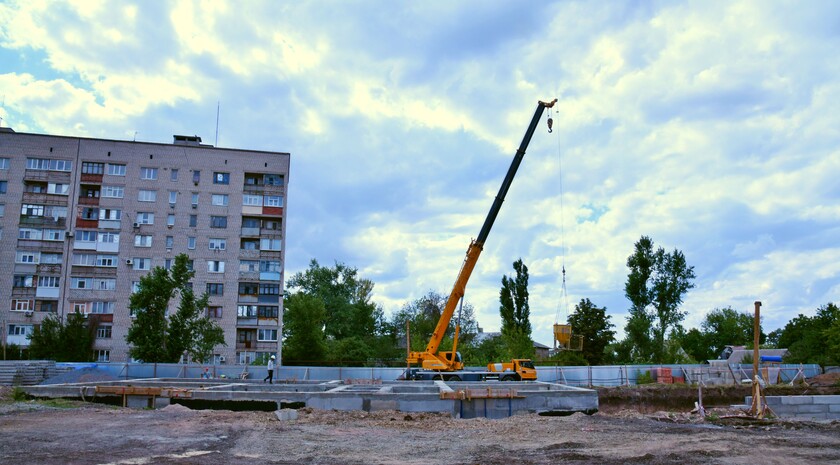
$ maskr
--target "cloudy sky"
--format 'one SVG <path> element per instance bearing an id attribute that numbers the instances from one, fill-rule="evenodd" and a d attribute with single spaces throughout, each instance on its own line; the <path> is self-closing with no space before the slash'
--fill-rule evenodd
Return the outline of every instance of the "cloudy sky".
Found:
<path id="1" fill-rule="evenodd" d="M 8 1 L 0 1 L 0 118 L 15 131 L 167 143 L 173 134 L 195 134 L 217 146 L 290 152 L 286 277 L 306 268 L 312 257 L 327 265 L 340 260 L 376 283 L 374 299 L 389 313 L 432 289 L 448 295 L 471 239 L 476 236 L 539 100 L 560 99 L 553 112 L 554 133 L 538 128 L 466 291 L 485 330 L 499 330 L 498 295 L 502 275 L 513 273 L 512 262 L 521 257 L 530 269 L 531 315 L 535 340 L 551 346 L 551 326 L 584 297 L 606 308 L 621 333 L 629 304 L 624 296 L 626 261 L 640 235 L 649 235 L 659 247 L 682 250 L 698 276 L 684 303 L 687 327 L 697 326 L 710 309 L 728 306 L 747 313 L 761 299 L 766 331 L 778 328 L 799 313 L 809 314 L 840 295 L 840 78 L 840 2 L 725 2 L 317 1 Z M 567 294 L 561 293 L 561 266 L 567 269 Z"/>

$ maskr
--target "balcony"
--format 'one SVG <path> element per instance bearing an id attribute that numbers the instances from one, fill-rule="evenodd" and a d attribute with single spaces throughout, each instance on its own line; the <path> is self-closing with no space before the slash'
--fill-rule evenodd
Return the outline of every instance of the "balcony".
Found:
<path id="1" fill-rule="evenodd" d="M 36 287 L 12 287 L 12 298 L 19 299 L 34 299 L 36 294 Z"/>
<path id="2" fill-rule="evenodd" d="M 57 206 L 68 206 L 68 195 L 59 195 L 43 193 L 24 192 L 22 196 L 22 203 L 31 204 L 35 204 Z"/>
<path id="3" fill-rule="evenodd" d="M 240 249 L 239 258 L 242 259 L 259 259 L 260 257 L 260 250 L 252 249 Z"/>
<path id="4" fill-rule="evenodd" d="M 50 217 L 40 216 L 20 215 L 20 226 L 34 226 L 38 227 L 61 228 L 66 227 L 66 217 Z"/>
<path id="5" fill-rule="evenodd" d="M 40 275 L 45 274 L 61 274 L 62 265 L 57 263 L 52 263 L 50 264 L 38 264 L 36 268 L 36 272 Z"/>
<path id="6" fill-rule="evenodd" d="M 259 227 L 242 227 L 241 230 L 241 236 L 259 236 L 261 231 Z"/>
<path id="7" fill-rule="evenodd" d="M 87 183 L 102 184 L 103 178 L 103 174 L 98 174 L 82 173 L 80 181 L 83 183 Z"/>
<path id="8" fill-rule="evenodd" d="M 90 219 L 76 218 L 76 225 L 75 223 L 76 228 L 87 229 L 96 229 L 99 225 L 99 219 Z"/>
<path id="9" fill-rule="evenodd" d="M 71 275 L 76 276 L 81 276 L 99 278 L 116 278 L 118 269 L 117 267 L 102 267 L 88 266 L 72 265 L 71 270 Z"/>
<path id="10" fill-rule="evenodd" d="M 260 280 L 260 273 L 256 271 L 239 271 L 239 281 L 248 281 L 255 282 Z"/>
<path id="11" fill-rule="evenodd" d="M 18 250 L 37 250 L 43 252 L 62 252 L 64 248 L 64 241 L 48 241 L 28 239 L 18 239 L 17 246 Z"/>
<path id="12" fill-rule="evenodd" d="M 258 325 L 258 321 L 257 317 L 253 316 L 254 317 L 237 317 L 237 321 L 236 323 L 238 327 L 255 327 Z"/>
<path id="13" fill-rule="evenodd" d="M 39 170 L 25 169 L 24 181 L 35 181 L 52 182 L 69 184 L 71 180 L 71 172 Z"/>
<path id="14" fill-rule="evenodd" d="M 98 206 L 100 203 L 100 199 L 101 198 L 97 197 L 79 196 L 78 203 L 82 205 L 93 205 Z"/>

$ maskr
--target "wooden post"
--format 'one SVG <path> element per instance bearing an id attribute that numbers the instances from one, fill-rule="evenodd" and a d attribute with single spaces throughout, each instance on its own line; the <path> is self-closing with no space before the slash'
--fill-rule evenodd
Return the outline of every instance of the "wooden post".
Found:
<path id="1" fill-rule="evenodd" d="M 763 418 L 763 412 L 761 408 L 761 391 L 759 383 L 758 373 L 760 356 L 759 351 L 760 321 L 760 308 L 762 304 L 760 301 L 755 301 L 754 331 L 753 367 L 753 385 L 752 392 L 753 396 L 751 408 L 751 413 L 759 418 Z"/>

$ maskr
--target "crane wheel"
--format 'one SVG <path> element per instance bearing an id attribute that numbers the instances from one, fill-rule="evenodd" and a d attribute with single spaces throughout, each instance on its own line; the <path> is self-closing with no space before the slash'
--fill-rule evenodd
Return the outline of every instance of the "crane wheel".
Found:
<path id="1" fill-rule="evenodd" d="M 457 375 L 448 376 L 446 380 L 449 381 L 457 382 L 461 381 L 461 377 Z"/>

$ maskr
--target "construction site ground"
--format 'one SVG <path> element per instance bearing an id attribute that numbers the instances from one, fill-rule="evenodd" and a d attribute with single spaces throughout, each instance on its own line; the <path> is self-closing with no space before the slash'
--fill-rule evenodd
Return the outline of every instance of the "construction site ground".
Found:
<path id="1" fill-rule="evenodd" d="M 12 388 L 0 386 L 0 464 L 224 464 L 249 463 L 304 464 L 552 464 L 568 462 L 580 464 L 706 464 L 741 463 L 788 464 L 801 463 L 840 464 L 840 422 L 818 422 L 750 419 L 728 405 L 742 403 L 750 388 L 738 386 L 703 389 L 709 416 L 705 419 L 692 412 L 698 388 L 685 386 L 643 386 L 599 389 L 601 408 L 594 416 L 578 413 L 568 416 L 517 415 L 506 419 L 456 419 L 444 414 L 410 414 L 393 411 L 365 412 L 342 412 L 300 409 L 296 420 L 278 420 L 274 412 L 215 410 L 193 410 L 177 403 L 158 410 L 132 409 L 68 400 L 14 400 Z M 788 393 L 840 393 L 840 387 L 833 378 L 821 386 L 778 387 Z"/>

